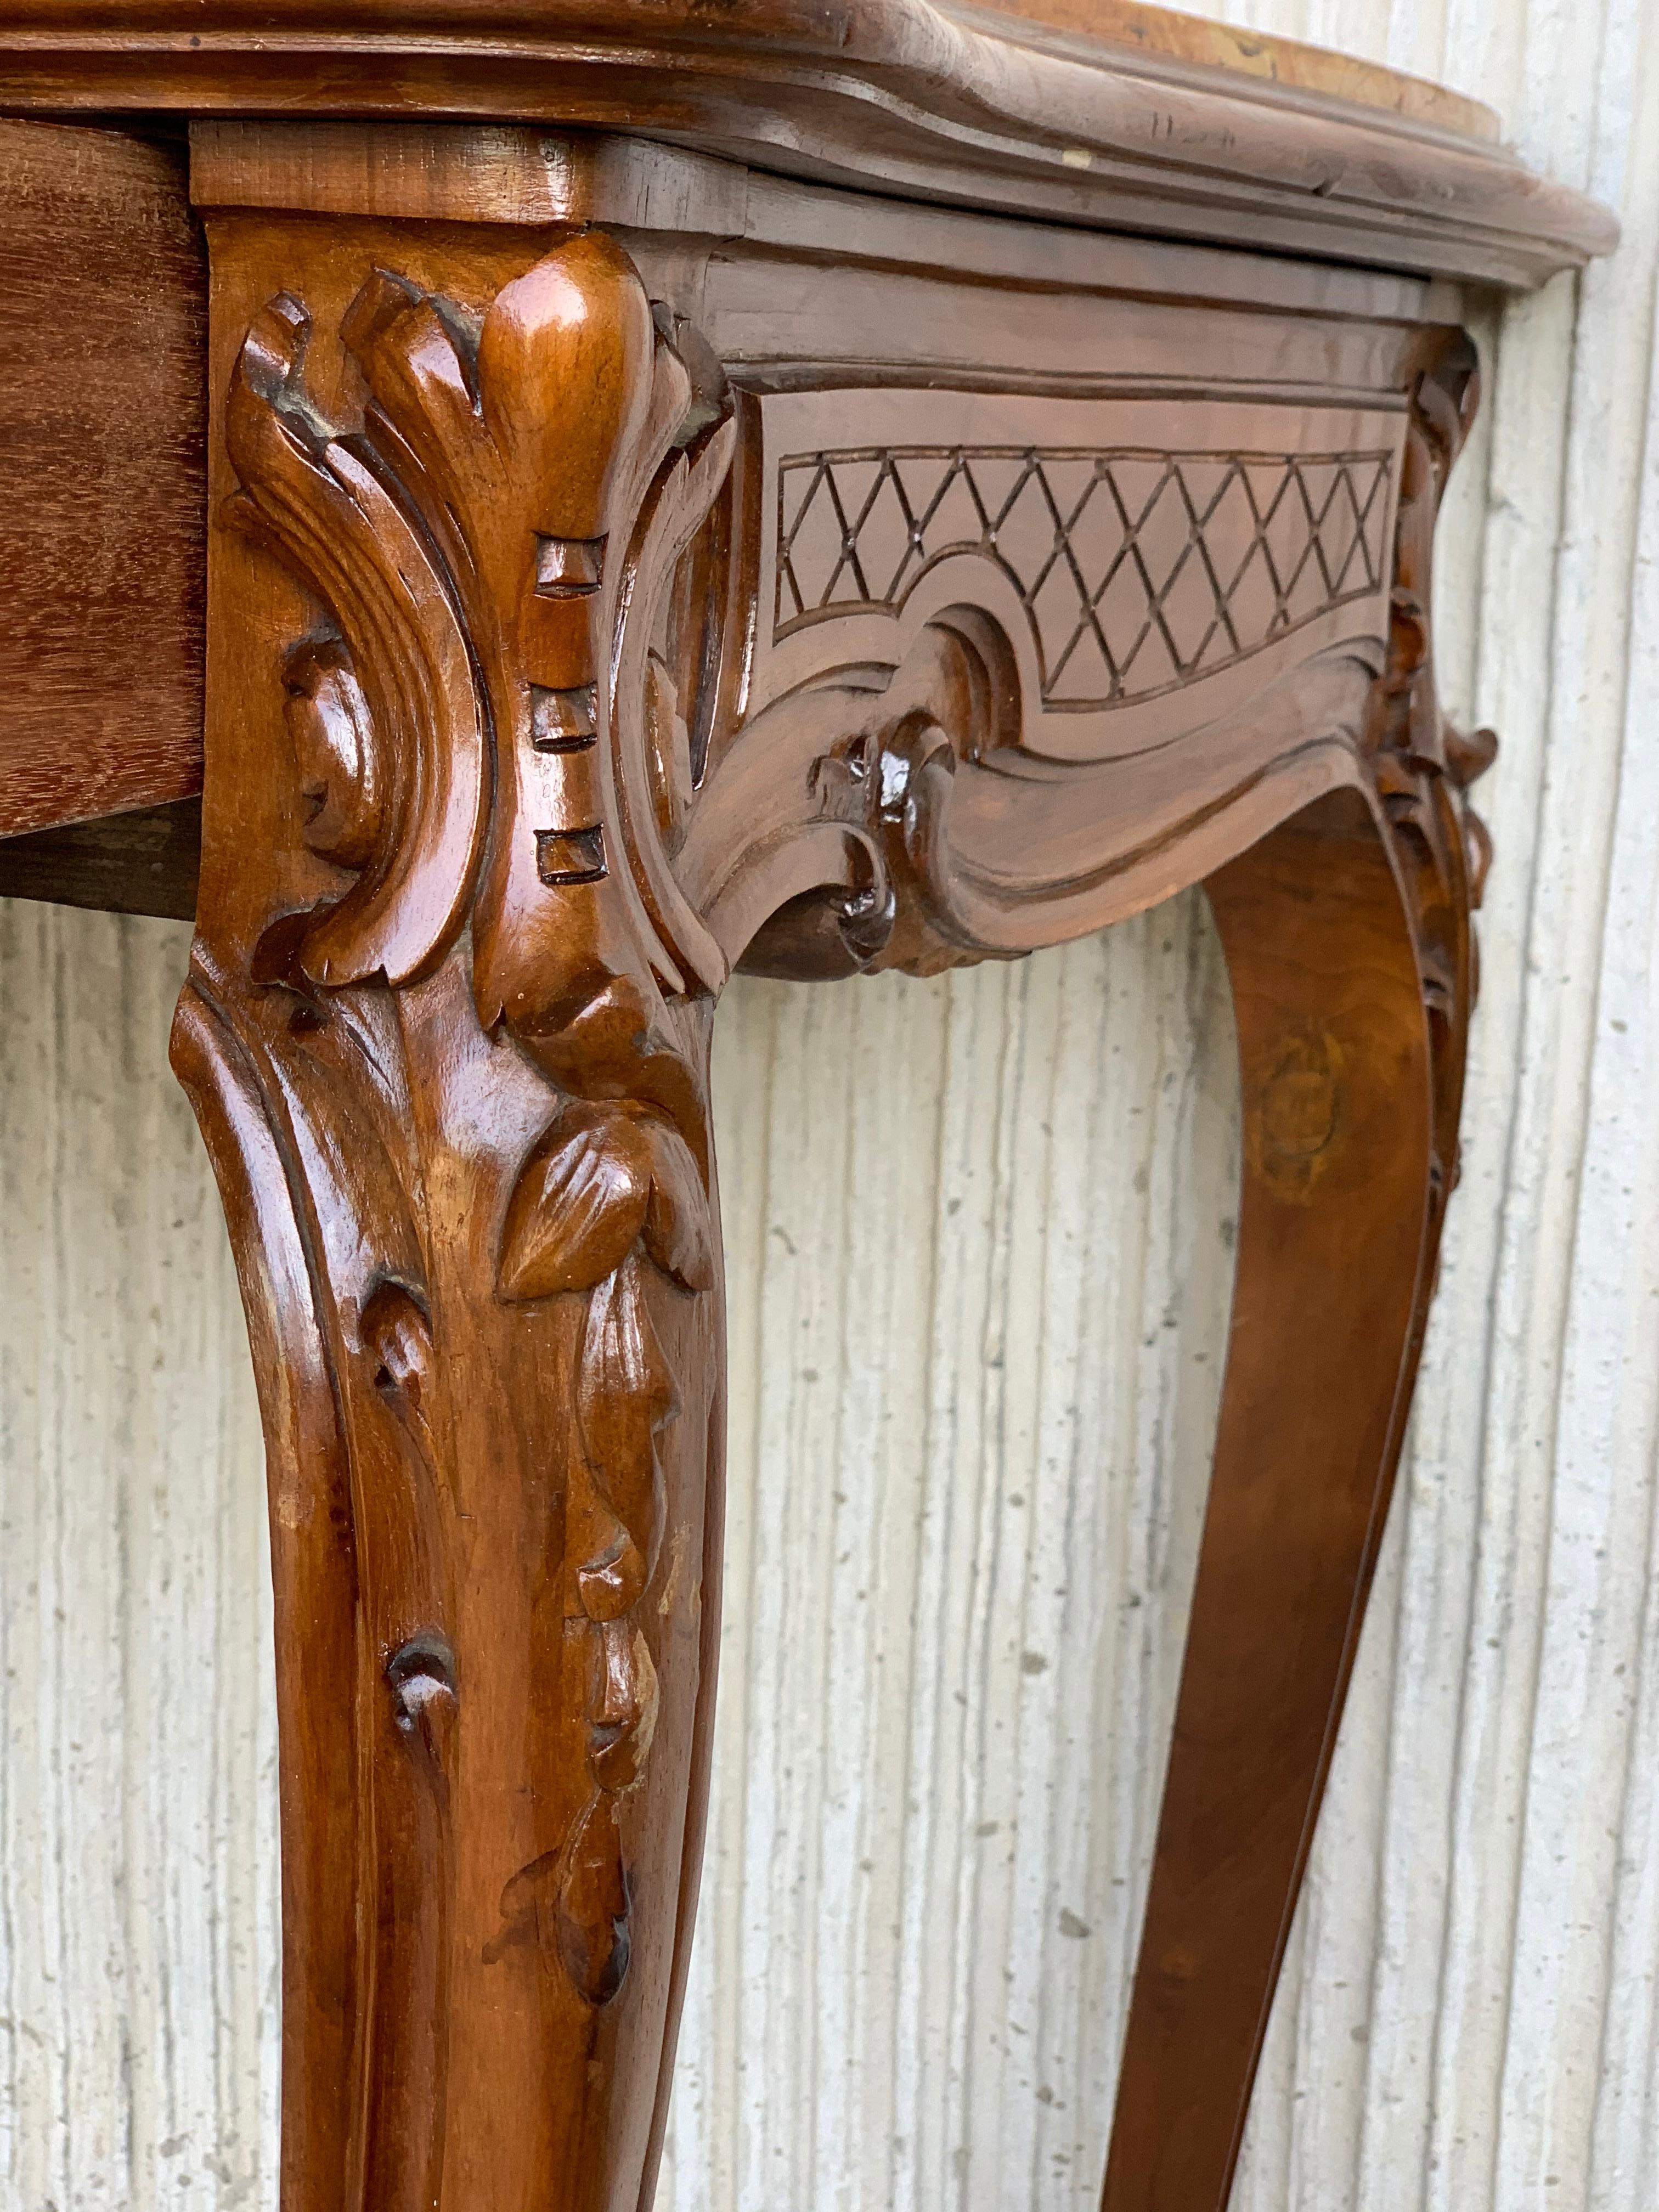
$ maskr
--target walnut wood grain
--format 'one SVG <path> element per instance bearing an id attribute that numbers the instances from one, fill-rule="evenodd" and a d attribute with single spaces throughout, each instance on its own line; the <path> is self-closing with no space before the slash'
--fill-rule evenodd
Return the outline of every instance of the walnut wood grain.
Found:
<path id="1" fill-rule="evenodd" d="M 723 1371 L 718 1211 L 706 1101 L 710 1022 L 734 966 L 805 978 L 1019 956 L 1208 880 L 1235 980 L 1247 1117 L 1238 1283 L 1217 1457 L 1107 2174 L 1105 2212 L 1216 2212 L 1224 2203 L 1386 1511 L 1455 1156 L 1485 834 L 1462 795 L 1494 748 L 1446 726 L 1434 690 L 1429 568 L 1437 506 L 1475 404 L 1474 360 L 1439 273 L 1529 284 L 1612 242 L 1611 223 L 1398 78 L 1367 88 L 1274 48 L 1263 81 L 1194 61 L 1191 32 L 1136 11 L 1032 0 L 1059 27 L 901 0 L 666 0 L 646 46 L 621 0 L 389 0 L 337 15 L 323 0 L 17 0 L 0 29 L 0 99 L 15 106 L 191 114 L 191 191 L 206 228 L 211 313 L 177 145 L 31 122 L 0 125 L 12 282 L 0 314 L 23 372 L 0 407 L 9 572 L 21 581 L 0 729 L 0 890 L 197 908 L 198 935 L 173 1041 L 226 1198 L 267 1427 L 282 1739 L 284 2212 L 642 2212 L 658 2160 L 696 1902 L 718 1633 Z M 204 507 L 207 679 L 199 897 L 186 799 L 194 789 Z"/>
<path id="2" fill-rule="evenodd" d="M 1162 1813 L 1118 2090 L 1102 2212 L 1176 2212 L 1226 2204 L 1275 1987 L 1333 1752 L 1394 1483 L 1432 1290 L 1446 1200 L 1456 1181 L 1466 1042 L 1478 971 L 1470 922 L 1491 854 L 1485 829 L 1461 796 L 1495 757 L 1490 732 L 1467 738 L 1444 722 L 1436 698 L 1428 620 L 1433 527 L 1448 475 L 1466 435 L 1479 392 L 1472 348 L 1449 332 L 1428 338 L 1413 386 L 1395 539 L 1387 660 L 1371 694 L 1362 750 L 1370 789 L 1328 795 L 1210 878 L 1207 887 L 1229 962 L 1240 1044 L 1244 1138 L 1239 1243 L 1227 1370 Z"/>
<path id="3" fill-rule="evenodd" d="M 1431 1027 L 1419 944 L 1384 825 L 1350 793 L 1322 800 L 1209 880 L 1232 976 L 1243 1067 L 1244 1167 L 1232 1326 L 1214 1467 L 1103 2202 L 1103 2212 L 1163 2212 L 1225 2204 L 1385 1522 L 1430 1290 L 1448 1167 L 1437 1148 Z M 1452 1037 L 1447 1082 L 1461 1079 L 1461 1037 Z"/>
<path id="4" fill-rule="evenodd" d="M 714 15 L 696 0 L 653 6 L 647 50 L 631 0 L 560 0 L 529 12 L 514 0 L 387 0 L 337 12 L 307 0 L 15 0 L 0 30 L 0 104 L 53 111 L 428 116 L 630 130 L 769 170 L 925 199 L 1525 286 L 1609 248 L 1617 231 L 1606 212 L 1582 197 L 1534 178 L 1505 149 L 1370 107 L 1247 76 L 1047 33 L 1013 38 L 1008 18 L 968 19 L 921 0 L 744 0 Z"/>
<path id="5" fill-rule="evenodd" d="M 0 119 L 0 332 L 7 369 L 0 386 L 0 571 L 6 581 L 0 633 L 0 835 L 186 797 L 198 787 L 201 724 L 204 260 L 185 198 L 184 149 L 119 131 Z"/>
<path id="6" fill-rule="evenodd" d="M 665 166 L 647 149 L 579 147 L 549 188 L 585 194 L 583 228 L 536 221 L 535 143 L 497 133 L 388 142 L 376 125 L 215 125 L 198 143 L 211 267 L 208 762 L 197 944 L 173 1046 L 226 1194 L 269 1435 L 283 1758 L 284 2212 L 361 2211 L 637 2212 L 652 2191 L 696 1899 L 718 1620 L 722 1370 L 717 1218 L 706 1097 L 708 1025 L 734 965 L 803 978 L 1007 957 L 1095 928 L 1208 877 L 1232 958 L 1246 1064 L 1249 1162 L 1239 1295 L 1215 1480 L 1107 2190 L 1110 2212 L 1222 2204 L 1362 1610 L 1453 1163 L 1483 836 L 1461 794 L 1491 750 L 1444 726 L 1434 692 L 1427 568 L 1439 495 L 1474 405 L 1474 354 L 1413 281 L 1028 231 L 1018 254 L 981 218 L 867 211 L 820 243 L 850 202 Z M 1315 1412 L 1296 1324 L 1359 1248 L 1351 1313 L 1322 1334 Z M 743 217 L 723 244 L 677 226 L 708 205 Z"/>
<path id="7" fill-rule="evenodd" d="M 1183 63 L 1239 72 L 1283 86 L 1391 111 L 1406 119 L 1493 142 L 1502 136 L 1499 118 L 1490 108 L 1431 81 L 1295 40 L 1134 0 L 975 0 L 974 9 L 953 8 L 956 14 L 1006 15 L 1017 18 L 1028 39 L 1041 27 L 1128 50 L 1148 62 Z"/>
<path id="8" fill-rule="evenodd" d="M 1281 37 L 1235 29 L 1138 0 L 993 0 L 993 4 L 1026 23 L 1073 31 L 1157 59 L 1209 64 L 1406 114 L 1484 139 L 1498 136 L 1497 117 L 1479 104 L 1430 82 Z M 469 27 L 479 33 L 523 28 L 543 13 L 520 8 L 460 5 L 359 9 L 374 28 Z M 130 29 L 152 28 L 167 22 L 167 8 L 47 5 L 28 9 L 20 20 L 85 23 L 108 18 Z M 789 42 L 799 39 L 806 20 L 790 7 L 751 7 L 749 18 L 756 34 Z M 870 21 L 872 10 L 841 9 L 839 22 Z M 258 15 L 269 19 L 270 10 L 225 10 L 224 21 Z M 677 16 L 658 11 L 665 25 L 694 20 L 689 9 Z M 820 37 L 837 18 L 822 19 L 808 33 Z M 960 15 L 969 11 L 953 5 L 942 12 Z M 609 21 L 588 9 L 589 22 Z"/>
<path id="9" fill-rule="evenodd" d="M 650 640 L 681 551 L 720 491 L 734 440 L 726 410 L 704 408 L 625 256 L 599 233 L 580 234 L 496 288 L 477 326 L 450 302 L 477 284 L 452 246 L 443 296 L 343 252 L 324 234 L 273 288 L 270 240 L 221 227 L 214 242 L 216 428 L 204 872 L 197 945 L 173 1044 L 227 1192 L 270 1437 L 284 1765 L 284 2206 L 635 2206 L 660 2142 L 707 1761 L 714 1644 L 705 1559 L 719 1546 L 720 1310 L 706 1086 L 714 948 L 659 907 L 637 855 L 674 733 Z"/>
<path id="10" fill-rule="evenodd" d="M 1388 382 L 1402 325 L 1425 312 L 1425 289 L 1413 279 L 919 209 L 755 175 L 727 163 L 619 137 L 398 125 L 207 124 L 196 126 L 191 166 L 200 200 L 374 215 L 405 201 L 430 218 L 516 226 L 597 220 L 621 227 L 655 289 L 696 308 L 712 346 L 732 362 L 757 355 L 769 377 L 798 380 L 833 362 L 856 377 L 879 355 L 891 376 L 1085 391 L 1146 384 L 1167 361 L 1210 347 L 1218 390 Z M 27 594 L 15 640 L 58 639 L 18 669 L 5 720 L 17 779 L 11 828 L 73 820 L 88 810 L 165 805 L 200 787 L 201 577 L 184 550 L 205 507 L 200 444 L 157 413 L 134 433 L 126 380 L 76 372 L 58 380 L 55 402 L 74 410 L 74 442 L 23 438 L 8 448 L 10 531 Z M 138 161 L 159 195 L 148 219 L 159 234 L 190 240 L 193 224 L 177 158 L 112 133 L 18 124 L 6 142 L 76 155 L 63 168 Z M 55 548 L 79 514 L 119 550 L 142 514 L 185 518 L 182 531 L 122 553 L 133 579 L 126 598 L 67 568 Z M 56 314 L 78 363 L 84 350 L 78 294 L 40 302 L 28 289 L 0 301 L 0 325 L 20 361 L 28 359 L 40 313 Z M 137 360 L 188 419 L 194 408 L 189 356 L 140 349 Z M 69 255 L 93 253 L 102 238 L 94 224 Z M 181 264 L 193 297 L 200 270 L 188 256 Z M 87 744 L 85 732 L 114 727 L 108 744 Z"/>
<path id="11" fill-rule="evenodd" d="M 201 842 L 199 799 L 185 800 L 67 823 L 52 829 L 0 838 L 0 896 L 100 910 L 186 920 L 195 918 Z"/>
<path id="12" fill-rule="evenodd" d="M 1104 2212 L 1158 2212 L 1224 2205 L 1388 1504 L 1436 1224 L 1428 1027 L 1412 928 L 1378 823 L 1350 793 L 1320 802 L 1209 882 L 1231 967 L 1243 1065 L 1245 1162 L 1231 1337 L 1211 1491 L 1103 2202 Z"/>

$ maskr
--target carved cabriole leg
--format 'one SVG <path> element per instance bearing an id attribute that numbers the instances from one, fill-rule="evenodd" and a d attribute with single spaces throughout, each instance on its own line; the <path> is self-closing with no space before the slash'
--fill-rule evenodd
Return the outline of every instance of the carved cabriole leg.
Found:
<path id="1" fill-rule="evenodd" d="M 652 2191 L 700 1848 L 714 1650 L 710 1567 L 719 1556 L 722 1358 L 718 1224 L 706 1117 L 708 1031 L 724 963 L 659 863 L 683 787 L 684 730 L 648 646 L 680 552 L 720 489 L 732 439 L 719 397 L 699 392 L 621 250 L 592 232 L 536 252 L 223 218 L 211 224 L 214 418 L 204 869 L 198 937 L 173 1042 L 224 1192 L 248 1312 L 268 1441 L 279 1656 L 284 1931 L 283 2212 L 635 2212 Z"/>
<path id="2" fill-rule="evenodd" d="M 1210 882 L 1231 973 L 1242 1060 L 1246 1139 L 1233 1319 L 1223 1410 L 1103 2201 L 1106 2212 L 1216 2212 L 1224 2203 L 1382 1525 L 1428 1285 L 1433 1153 L 1429 1039 L 1413 939 L 1387 850 L 1358 793 L 1325 799 Z"/>
<path id="3" fill-rule="evenodd" d="M 1476 982 L 1471 920 L 1489 855 L 1485 830 L 1460 796 L 1496 750 L 1489 732 L 1465 739 L 1441 719 L 1427 635 L 1428 565 L 1439 497 L 1476 402 L 1473 357 L 1463 341 L 1438 333 L 1415 392 L 1404 465 L 1388 661 L 1373 690 L 1359 787 L 1325 796 L 1211 878 L 1207 887 L 1229 963 L 1239 1038 L 1244 1137 L 1239 1238 L 1228 1365 L 1176 1715 L 1105 2179 L 1103 2212 L 1224 2212 L 1242 2142 L 1251 2089 L 1328 1770 L 1394 1484 L 1432 1291 L 1444 1205 L 1455 1180 L 1467 1027 Z"/>

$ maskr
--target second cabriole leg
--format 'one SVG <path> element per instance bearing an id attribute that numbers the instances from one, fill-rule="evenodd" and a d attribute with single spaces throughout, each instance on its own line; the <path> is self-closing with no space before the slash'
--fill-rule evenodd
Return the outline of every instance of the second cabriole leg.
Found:
<path id="1" fill-rule="evenodd" d="M 1426 1314 L 1443 1200 L 1453 1167 L 1468 983 L 1466 914 L 1457 919 L 1456 1019 L 1443 1019 L 1389 831 L 1370 796 L 1348 790 L 1318 802 L 1210 880 L 1209 890 L 1231 972 L 1241 1054 L 1245 1135 L 1243 1198 L 1229 1358 L 1213 1470 L 1104 2191 L 1103 2212 L 1222 2212 L 1231 2188 L 1267 2019 L 1330 1760 L 1393 1485 Z"/>
<path id="2" fill-rule="evenodd" d="M 1465 738 L 1443 719 L 1433 678 L 1430 569 L 1439 501 L 1478 403 L 1475 355 L 1459 330 L 1420 332 L 1404 443 L 1386 653 L 1370 694 L 1354 786 L 1311 804 L 1208 880 L 1230 970 L 1239 1036 L 1245 1144 L 1231 1334 L 1214 1464 L 1105 2181 L 1103 2212 L 1224 2212 L 1243 2141 L 1252 2087 L 1343 1710 L 1409 1413 L 1447 1200 L 1456 1179 L 1465 1052 L 1478 970 L 1470 915 L 1480 902 L 1491 846 L 1463 794 L 1496 755 L 1491 732 Z"/>

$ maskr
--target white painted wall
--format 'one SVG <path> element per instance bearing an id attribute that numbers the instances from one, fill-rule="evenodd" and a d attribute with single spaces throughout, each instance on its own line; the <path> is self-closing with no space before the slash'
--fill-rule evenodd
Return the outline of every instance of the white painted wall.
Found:
<path id="1" fill-rule="evenodd" d="M 722 1013 L 718 1104 L 732 1283 L 732 1529 L 716 1806 L 662 2203 L 680 2212 L 1069 2212 L 1094 2201 L 1202 1494 L 1228 1295 L 1236 1091 L 1226 991 L 1203 908 L 1192 898 L 1091 945 L 929 985 L 736 986 Z M 1646 0 L 1263 0 L 1218 11 L 1436 75 L 1498 106 L 1528 158 L 1622 208 L 1627 236 L 1617 261 L 1482 323 L 1488 404 L 1449 516 L 1441 653 L 1452 705 L 1501 728 L 1505 753 L 1482 799 L 1498 836 L 1461 1191 L 1403 1484 L 1255 2107 L 1237 2212 L 1638 2212 L 1659 2202 L 1659 1590 L 1651 1555 L 1659 1416 L 1658 913 L 1659 480 L 1648 449 L 1659 225 L 1659 9 Z M 233 1280 L 204 1159 L 163 1059 L 185 931 L 14 905 L 0 915 L 0 2212 L 218 2212 L 271 2205 L 276 2075 L 274 1776 L 260 1455 Z"/>

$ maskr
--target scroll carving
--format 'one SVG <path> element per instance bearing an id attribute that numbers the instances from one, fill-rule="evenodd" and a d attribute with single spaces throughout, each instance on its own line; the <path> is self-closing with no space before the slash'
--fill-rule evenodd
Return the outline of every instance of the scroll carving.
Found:
<path id="1" fill-rule="evenodd" d="M 356 1684 L 295 1675 L 283 1735 L 311 1763 L 294 1818 L 334 1799 L 343 1825 L 319 1855 L 287 1823 L 308 1992 L 335 1976 L 339 1990 L 284 2068 L 332 2120 L 290 2103 L 285 2130 L 313 2184 L 364 2207 L 460 2203 L 485 2172 L 491 2201 L 590 2205 L 575 2142 L 630 2142 L 617 2206 L 643 2186 L 671 2032 L 663 1972 L 632 1973 L 643 1909 L 660 1960 L 676 1946 L 684 1808 L 707 1745 L 696 1613 L 719 1389 L 718 1249 L 706 1094 L 708 1016 L 727 965 L 672 872 L 691 784 L 686 720 L 659 647 L 668 589 L 730 466 L 735 429 L 718 372 L 647 297 L 628 258 L 599 233 L 578 233 L 477 312 L 386 270 L 374 270 L 331 328 L 283 293 L 253 317 L 223 410 L 224 450 L 237 487 L 221 523 L 287 570 L 311 615 L 272 655 L 288 734 L 288 859 L 204 918 L 174 1042 L 228 1185 L 259 1190 L 260 1234 L 242 1253 L 255 1340 L 276 1246 L 274 1175 L 305 1280 L 277 1298 L 278 1369 L 314 1368 L 320 1387 L 304 1418 L 334 1468 L 327 1587 Z M 353 419 L 331 421 L 316 397 L 310 356 L 337 344 L 362 398 Z M 482 2056 L 495 2033 L 527 2052 L 522 2079 Z M 491 2124 L 491 2107 L 522 2095 L 538 2102 L 533 2125 Z M 621 2069 L 604 2055 L 629 2039 L 650 2057 Z M 666 1770 L 653 1760 L 665 1708 L 673 1723 Z M 239 955 L 237 898 L 257 920 Z M 287 1421 L 266 1393 L 273 1455 Z"/>
<path id="2" fill-rule="evenodd" d="M 838 404 L 831 394 L 768 394 L 744 418 L 760 431 L 754 566 L 767 626 L 752 647 L 745 715 L 715 734 L 714 768 L 683 854 L 682 878 L 730 958 L 788 975 L 895 965 L 915 972 L 1024 951 L 1098 927 L 1208 872 L 1323 787 L 1364 781 L 1372 689 L 1389 657 L 1392 550 L 1402 514 L 1403 417 L 1394 399 L 1280 410 L 1202 392 L 1098 399 L 892 390 Z M 744 812 L 721 803 L 721 786 L 763 790 L 774 802 Z"/>
<path id="3" fill-rule="evenodd" d="M 502 1896 L 506 1943 L 527 1926 L 592 2003 L 613 1997 L 629 1965 L 628 1883 L 615 1801 L 638 1780 L 654 1730 L 659 1686 L 636 1613 L 661 1552 L 663 1518 L 657 1437 L 678 1402 L 643 1288 L 646 1270 L 692 1295 L 711 1286 L 708 1128 L 699 1070 L 670 1030 L 666 996 L 718 987 L 722 967 L 695 921 L 677 910 L 659 847 L 658 794 L 640 740 L 665 714 L 647 647 L 662 592 L 729 465 L 732 426 L 720 420 L 678 448 L 695 398 L 690 377 L 618 249 L 592 233 L 575 239 L 503 291 L 476 329 L 453 304 L 379 271 L 355 301 L 340 332 L 370 394 L 362 427 L 341 435 L 319 418 L 305 387 L 308 319 L 292 299 L 273 301 L 244 345 L 227 416 L 227 447 L 242 486 L 235 514 L 318 594 L 328 627 L 294 647 L 286 670 L 309 846 L 356 876 L 343 895 L 272 924 L 255 955 L 255 972 L 328 1020 L 325 996 L 381 977 L 395 990 L 432 973 L 471 921 L 472 998 L 485 1033 L 503 1030 L 547 1077 L 556 1110 L 525 1164 L 507 1207 L 496 1286 L 509 1301 L 580 1295 L 587 1301 L 576 1388 L 583 1474 L 567 1518 L 593 1788 L 561 1849 L 512 1878 Z M 428 1333 L 408 1295 L 392 1333 L 406 1346 Z"/>
<path id="4" fill-rule="evenodd" d="M 1461 793 L 1491 757 L 1492 740 L 1446 731 L 1434 691 L 1425 595 L 1437 500 L 1474 404 L 1474 356 L 1459 332 L 1429 331 L 1405 366 L 1407 416 L 1359 410 L 1310 429 L 1302 451 L 1273 448 L 1274 418 L 1194 401 L 1195 443 L 1113 443 L 1093 427 L 1152 428 L 1129 404 L 1042 415 L 1043 440 L 785 445 L 829 419 L 808 400 L 788 401 L 768 484 L 774 553 L 760 711 L 735 738 L 731 759 L 804 754 L 801 828 L 842 832 L 842 867 L 836 895 L 791 907 L 763 926 L 748 962 L 791 973 L 877 964 L 919 970 L 1018 952 L 1106 921 L 1218 864 L 1292 807 L 1335 782 L 1370 786 L 1387 814 L 1424 935 L 1425 990 L 1448 1006 L 1473 988 L 1458 909 L 1485 869 L 1484 832 Z M 875 419 L 908 427 L 925 420 L 901 393 Z M 1260 442 L 1203 443 L 1203 434 L 1255 428 Z M 991 403 L 957 406 L 965 429 Z M 707 910 L 720 933 L 719 884 Z"/>
<path id="5" fill-rule="evenodd" d="M 1434 536 L 1442 495 L 1480 403 L 1478 362 L 1473 346 L 1460 331 L 1426 333 L 1413 381 L 1395 543 L 1386 659 L 1373 691 L 1366 734 L 1366 757 L 1407 894 L 1416 938 L 1435 1084 L 1435 1148 L 1431 1199 L 1436 1226 L 1457 1176 L 1465 1039 L 1478 988 L 1478 948 L 1469 917 L 1480 905 L 1492 856 L 1491 836 L 1466 793 L 1497 758 L 1498 739 L 1491 730 L 1461 732 L 1443 715 L 1435 683 L 1431 646 L 1431 578 Z"/>

